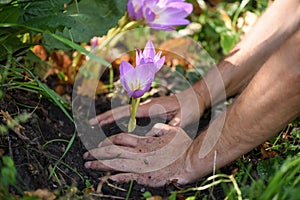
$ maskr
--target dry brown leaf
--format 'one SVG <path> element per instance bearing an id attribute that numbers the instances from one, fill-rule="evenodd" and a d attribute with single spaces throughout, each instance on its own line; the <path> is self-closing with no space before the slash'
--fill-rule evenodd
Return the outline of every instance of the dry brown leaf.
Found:
<path id="1" fill-rule="evenodd" d="M 162 43 L 159 47 L 162 51 L 163 52 L 162 55 L 166 56 L 165 64 L 166 63 L 169 67 L 175 66 L 179 64 L 187 69 L 189 64 L 185 58 L 190 57 L 189 53 L 188 55 L 188 50 L 191 43 L 191 40 L 190 40 L 186 38 L 173 38 L 175 39 L 170 39 Z"/>
<path id="2" fill-rule="evenodd" d="M 1 110 L 0 112 L 2 115 L 4 120 L 8 122 L 10 121 L 12 125 L 13 123 L 15 126 L 13 128 L 15 132 L 18 131 L 16 132 L 20 132 L 21 128 L 22 130 L 26 129 L 22 126 L 10 116 L 10 114 L 6 111 Z"/>
<path id="3" fill-rule="evenodd" d="M 153 197 L 149 197 L 145 200 L 162 200 L 162 197 L 160 196 L 151 196 Z"/>
<path id="4" fill-rule="evenodd" d="M 232 21 L 230 17 L 228 15 L 226 11 L 222 10 L 220 10 L 220 16 L 222 20 L 223 20 L 225 25 L 227 29 L 231 30 L 233 29 L 232 25 Z"/>
<path id="5" fill-rule="evenodd" d="M 48 57 L 46 49 L 41 45 L 35 45 L 32 50 L 40 59 L 44 61 L 47 60 Z"/>
<path id="6" fill-rule="evenodd" d="M 45 189 L 39 189 L 35 191 L 27 191 L 23 192 L 25 193 L 25 195 L 32 197 L 37 197 L 43 200 L 54 200 L 56 199 L 56 195 L 53 193 Z"/>
<path id="7" fill-rule="evenodd" d="M 30 142 L 29 138 L 22 134 L 21 131 L 21 130 L 25 130 L 25 128 L 19 124 L 16 120 L 13 119 L 7 111 L 0 110 L 0 114 L 2 114 L 4 122 L 5 120 L 7 124 L 8 123 L 9 123 L 14 127 L 9 127 L 10 129 L 16 133 L 19 138 L 25 141 Z"/>
<path id="8" fill-rule="evenodd" d="M 5 150 L 4 149 L 0 149 L 0 158 L 3 154 L 4 156 Z"/>
<path id="9" fill-rule="evenodd" d="M 69 56 L 62 52 L 58 51 L 54 51 L 51 56 L 51 58 L 55 64 L 57 66 L 61 68 L 66 68 L 72 64 L 70 63 L 72 63 L 70 58 L 69 57 Z"/>
<path id="10" fill-rule="evenodd" d="M 279 153 L 273 150 L 265 150 L 268 148 L 272 146 L 273 145 L 269 142 L 265 142 L 265 143 L 261 145 L 260 149 L 262 156 L 261 160 L 262 159 L 265 159 L 274 157 L 279 155 Z"/>

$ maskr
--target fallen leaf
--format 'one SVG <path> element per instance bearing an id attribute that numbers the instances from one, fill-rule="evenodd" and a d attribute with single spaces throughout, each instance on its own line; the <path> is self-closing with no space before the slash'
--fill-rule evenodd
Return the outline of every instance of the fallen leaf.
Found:
<path id="1" fill-rule="evenodd" d="M 149 197 L 145 200 L 162 200 L 162 197 L 160 196 L 151 196 L 153 197 Z"/>
<path id="2" fill-rule="evenodd" d="M 16 133 L 19 138 L 25 141 L 30 142 L 29 138 L 25 136 L 21 133 L 21 130 L 25 130 L 25 128 L 19 124 L 16 120 L 13 119 L 7 111 L 5 111 L 1 110 L 0 113 L 1 115 L 2 113 L 3 119 L 6 123 L 8 126 L 9 124 L 9 128 Z"/>
<path id="3" fill-rule="evenodd" d="M 162 50 L 162 55 L 166 56 L 165 62 L 167 66 L 171 67 L 175 67 L 176 65 L 180 65 L 184 67 L 186 69 L 188 69 L 190 66 L 189 62 L 184 58 L 188 58 L 191 57 L 189 53 L 190 43 L 191 45 L 191 40 L 190 40 L 186 38 L 173 38 L 175 39 L 171 39 L 167 40 L 160 45 L 159 48 L 160 49 Z"/>
<path id="4" fill-rule="evenodd" d="M 13 125 L 13 127 L 12 127 L 15 132 L 18 131 L 16 132 L 20 132 L 20 129 L 24 129 L 22 130 L 26 129 L 22 126 L 10 116 L 10 114 L 6 111 L 1 110 L 0 112 L 2 115 L 4 120 L 8 123 L 9 123 Z"/>
<path id="5" fill-rule="evenodd" d="M 27 191 L 23 192 L 26 193 L 24 194 L 30 197 L 37 197 L 43 200 L 54 200 L 56 199 L 56 195 L 53 193 L 45 189 L 39 189 L 35 191 Z"/>
<path id="6" fill-rule="evenodd" d="M 273 150 L 265 150 L 268 148 L 272 146 L 273 145 L 269 142 L 265 142 L 265 143 L 261 145 L 260 149 L 262 156 L 261 160 L 262 159 L 265 159 L 274 157 L 279 155 L 279 153 Z"/>
<path id="7" fill-rule="evenodd" d="M 48 56 L 46 49 L 41 45 L 35 45 L 32 50 L 40 59 L 44 61 L 47 60 Z"/>

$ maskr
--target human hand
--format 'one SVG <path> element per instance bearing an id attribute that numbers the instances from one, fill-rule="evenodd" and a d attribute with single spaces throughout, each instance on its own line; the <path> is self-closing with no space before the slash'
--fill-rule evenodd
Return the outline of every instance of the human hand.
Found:
<path id="1" fill-rule="evenodd" d="M 186 174 L 184 167 L 185 166 L 186 152 L 192 140 L 181 128 L 169 126 L 164 124 L 156 124 L 148 134 L 144 137 L 123 133 L 116 135 L 110 137 L 101 142 L 97 148 L 85 153 L 84 158 L 88 160 L 85 164 L 86 168 L 108 171 L 113 171 L 126 172 L 110 176 L 110 179 L 121 182 L 127 182 L 131 180 L 135 180 L 140 184 L 156 187 L 165 185 L 166 181 L 175 179 L 182 184 L 190 182 L 189 177 L 190 175 Z"/>
<path id="2" fill-rule="evenodd" d="M 169 121 L 168 125 L 184 127 L 191 123 L 192 123 L 199 119 L 203 113 L 205 109 L 204 104 L 200 98 L 195 94 L 192 88 L 190 88 L 178 94 L 170 96 L 167 96 L 151 99 L 148 101 L 144 102 L 139 105 L 136 117 L 160 117 Z M 121 106 L 108 111 L 97 116 L 89 121 L 90 125 L 95 125 L 99 123 L 100 127 L 111 123 L 116 120 L 130 115 L 130 105 L 124 105 L 126 106 Z"/>

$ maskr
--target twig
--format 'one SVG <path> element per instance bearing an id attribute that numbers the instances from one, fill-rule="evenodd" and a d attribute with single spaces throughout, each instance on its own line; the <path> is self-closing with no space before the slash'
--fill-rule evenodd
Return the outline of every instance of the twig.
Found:
<path id="1" fill-rule="evenodd" d="M 115 199 L 119 199 L 123 200 L 126 198 L 111 195 L 106 195 L 99 193 L 90 193 L 91 196 L 101 197 Z"/>
<path id="2" fill-rule="evenodd" d="M 109 172 L 107 175 L 100 178 L 100 181 L 97 187 L 96 191 L 97 193 L 101 193 L 102 192 L 102 188 L 104 183 L 107 182 L 108 178 L 110 174 Z"/>
<path id="3" fill-rule="evenodd" d="M 6 123 L 10 122 L 13 126 L 14 125 L 13 127 L 9 127 L 19 138 L 29 143 L 31 142 L 30 139 L 22 134 L 21 133 L 20 131 L 26 129 L 22 126 L 10 116 L 10 114 L 6 111 L 1 110 L 0 112 L 2 115 L 4 120 L 8 122 Z"/>
<path id="4" fill-rule="evenodd" d="M 217 152 L 215 149 L 214 153 L 214 157 L 213 170 L 213 177 L 216 173 L 216 164 L 217 156 Z M 214 184 L 209 191 L 211 198 L 214 200 L 216 199 L 213 194 L 214 186 Z M 214 182 L 215 180 L 216 179 L 211 180 Z"/>
<path id="5" fill-rule="evenodd" d="M 107 185 L 115 189 L 126 192 L 126 189 L 119 187 L 116 186 L 112 184 L 107 181 L 106 180 Z"/>

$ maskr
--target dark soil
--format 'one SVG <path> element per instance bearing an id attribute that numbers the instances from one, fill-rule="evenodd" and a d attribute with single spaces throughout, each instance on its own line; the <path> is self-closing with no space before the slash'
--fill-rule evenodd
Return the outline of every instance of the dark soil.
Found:
<path id="1" fill-rule="evenodd" d="M 101 181 L 98 179 L 107 173 L 85 169 L 82 156 L 86 149 L 77 134 L 74 141 L 68 152 L 62 160 L 58 162 L 57 167 L 53 176 L 49 178 L 51 171 L 65 151 L 68 145 L 65 140 L 69 141 L 76 132 L 74 125 L 58 107 L 48 100 L 44 98 L 39 98 L 39 94 L 29 93 L 24 91 L 16 90 L 7 92 L 4 98 L 0 100 L 0 110 L 7 111 L 12 117 L 25 112 L 32 114 L 27 122 L 20 124 L 25 128 L 20 132 L 29 139 L 28 141 L 20 138 L 12 130 L 6 135 L 0 135 L 0 148 L 13 158 L 18 174 L 18 182 L 17 186 L 23 191 L 30 191 L 38 189 L 47 189 L 51 191 L 56 191 L 61 196 L 73 186 L 77 187 L 77 195 L 85 195 L 83 191 L 87 192 L 97 190 Z M 165 198 L 169 196 L 176 188 L 172 183 L 161 188 L 150 188 L 134 183 L 130 194 L 131 199 L 141 199 L 144 192 L 148 191 L 155 195 Z M 129 187 L 129 183 L 119 183 L 107 181 L 116 187 L 104 183 L 101 189 L 102 197 L 97 197 L 97 199 L 115 199 L 111 196 L 125 198 Z M 110 109 L 110 102 L 105 98 L 98 98 L 96 101 L 97 113 Z M 114 123 L 103 128 L 105 134 L 109 135 L 121 132 L 121 129 Z M 146 118 L 137 120 L 139 125 L 146 125 L 153 124 L 160 121 L 160 119 L 150 121 Z M 218 200 L 224 197 L 221 188 L 214 188 L 214 195 Z M 209 121 L 209 114 L 208 119 L 202 121 L 198 128 L 203 128 Z M 88 180 L 94 189 L 86 189 Z M 120 191 L 117 187 L 125 189 L 127 191 Z M 18 193 L 16 189 L 12 189 L 12 193 Z M 100 141 L 94 140 L 94 145 Z M 187 196 L 195 193 L 183 194 Z M 186 188 L 191 186 L 183 186 Z M 189 128 L 196 128 L 192 126 Z"/>

